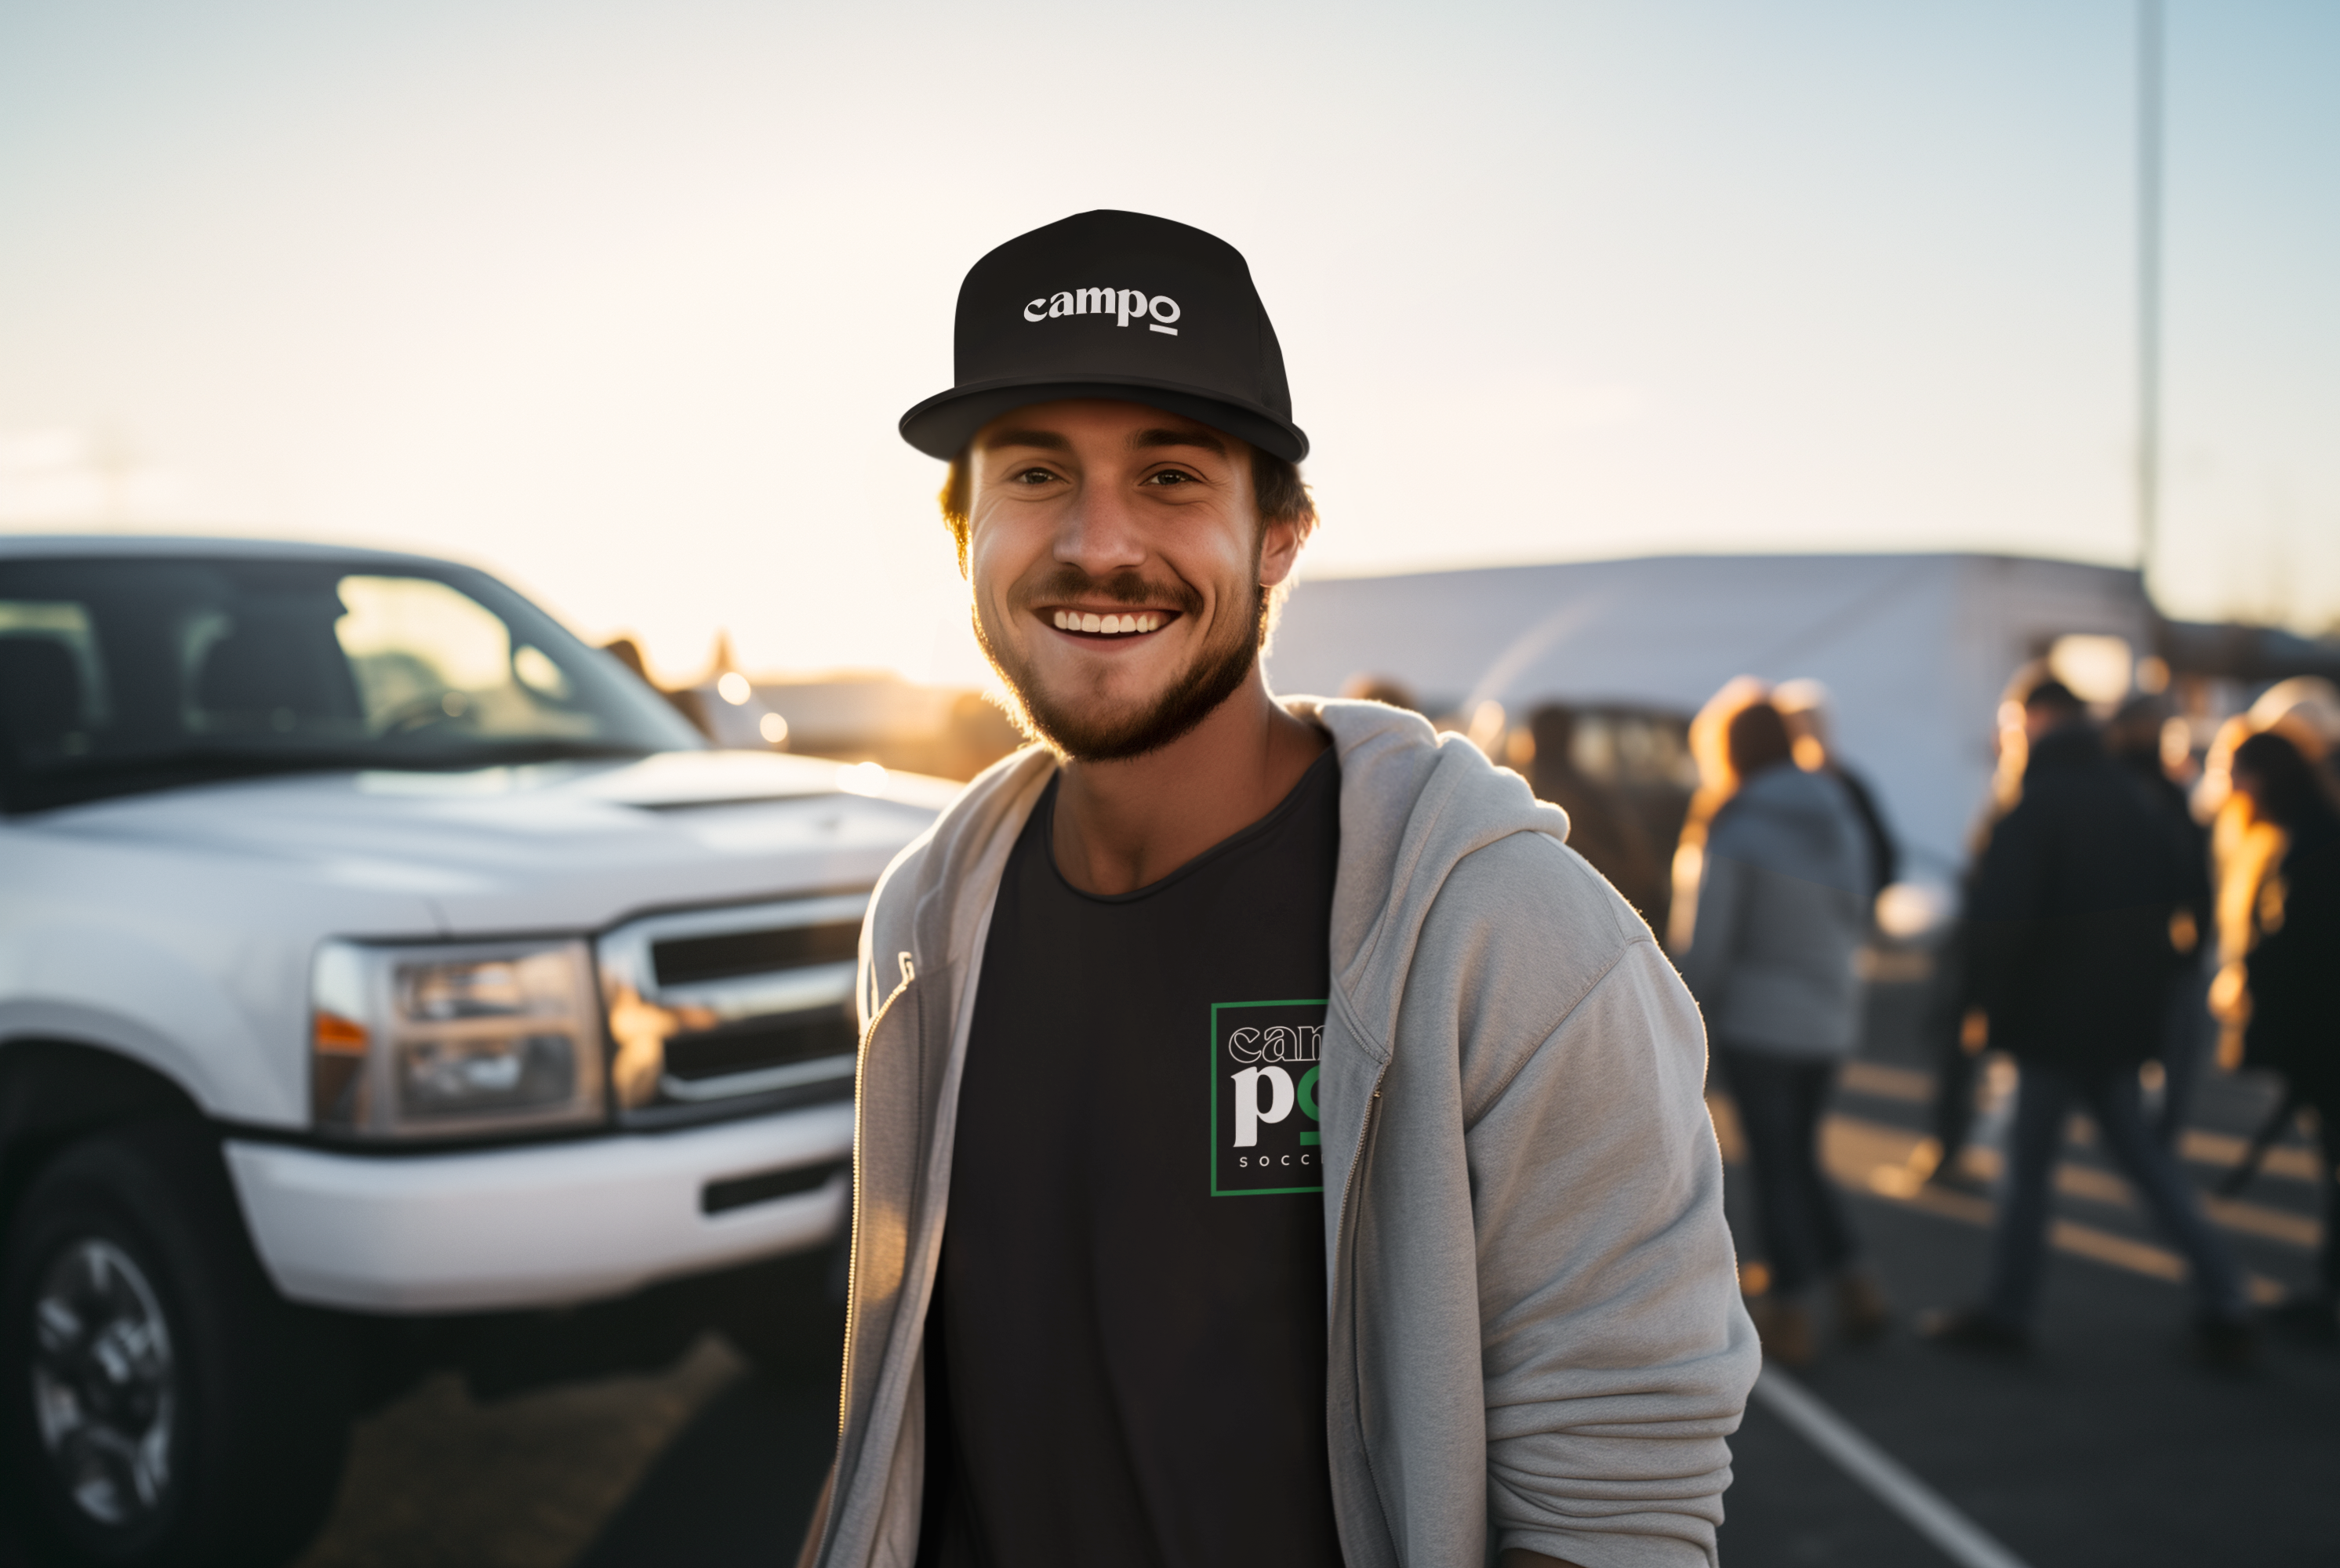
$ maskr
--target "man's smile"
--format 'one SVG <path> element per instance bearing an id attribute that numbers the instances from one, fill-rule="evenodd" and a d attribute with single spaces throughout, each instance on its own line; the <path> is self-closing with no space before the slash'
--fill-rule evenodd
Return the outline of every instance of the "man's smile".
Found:
<path id="1" fill-rule="evenodd" d="M 1139 636 L 1155 632 L 1176 619 L 1181 612 L 1165 610 L 1123 611 L 1118 609 L 1101 611 L 1060 606 L 1038 613 L 1050 615 L 1056 630 L 1082 637 L 1098 639 Z"/>

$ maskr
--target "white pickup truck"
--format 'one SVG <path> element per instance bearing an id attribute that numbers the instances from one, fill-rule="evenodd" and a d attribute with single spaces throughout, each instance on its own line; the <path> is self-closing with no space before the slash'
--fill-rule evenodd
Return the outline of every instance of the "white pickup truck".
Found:
<path id="1" fill-rule="evenodd" d="M 434 1366 L 467 1366 L 477 1381 L 586 1367 L 614 1340 L 664 1356 L 712 1323 L 752 1346 L 782 1290 L 825 1273 L 848 1201 L 857 934 L 874 879 L 948 795 L 939 782 L 776 754 L 714 751 L 640 679 L 482 572 L 411 556 L 239 540 L 0 537 L 0 1482 L 17 1529 L 67 1563 L 266 1565 L 296 1553 L 330 1504 L 353 1413 Z"/>

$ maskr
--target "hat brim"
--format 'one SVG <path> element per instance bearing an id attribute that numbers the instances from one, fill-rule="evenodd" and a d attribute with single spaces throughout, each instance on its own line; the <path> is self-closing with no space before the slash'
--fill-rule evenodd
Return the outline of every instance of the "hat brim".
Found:
<path id="1" fill-rule="evenodd" d="M 1259 406 L 1239 403 L 1190 386 L 1141 378 L 1096 378 L 1076 381 L 1036 376 L 1002 380 L 955 388 L 922 401 L 903 415 L 897 427 L 905 441 L 927 455 L 947 460 L 956 458 L 986 424 L 1016 408 L 1066 399 L 1103 399 L 1142 403 L 1190 418 L 1225 431 L 1289 462 L 1304 461 L 1310 445 L 1301 428 Z"/>

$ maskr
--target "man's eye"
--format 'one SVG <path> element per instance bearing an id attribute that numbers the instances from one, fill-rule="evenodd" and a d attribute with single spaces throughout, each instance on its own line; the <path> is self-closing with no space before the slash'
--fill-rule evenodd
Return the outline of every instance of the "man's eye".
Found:
<path id="1" fill-rule="evenodd" d="M 1144 483 L 1167 487 L 1197 482 L 1195 476 L 1181 470 L 1165 469 L 1148 476 Z"/>
<path id="2" fill-rule="evenodd" d="M 1052 471 L 1041 468 L 1034 468 L 1016 473 L 1012 482 L 1022 485 L 1034 486 L 1053 482 L 1056 477 Z"/>

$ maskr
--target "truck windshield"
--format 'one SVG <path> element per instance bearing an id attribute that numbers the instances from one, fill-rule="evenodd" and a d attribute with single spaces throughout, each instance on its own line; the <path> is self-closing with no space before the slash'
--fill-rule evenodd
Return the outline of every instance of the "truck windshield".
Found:
<path id="1" fill-rule="evenodd" d="M 225 557 L 0 559 L 0 809 L 16 813 L 204 780 L 322 769 L 453 769 L 580 758 L 621 758 L 704 745 L 699 735 L 637 677 L 485 575 L 454 567 Z"/>

